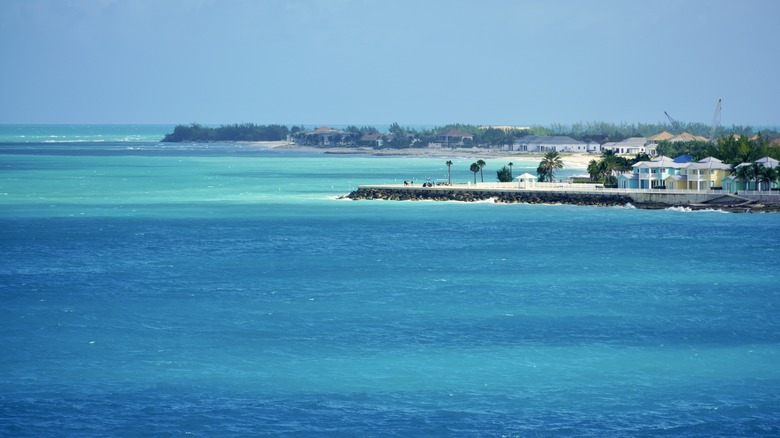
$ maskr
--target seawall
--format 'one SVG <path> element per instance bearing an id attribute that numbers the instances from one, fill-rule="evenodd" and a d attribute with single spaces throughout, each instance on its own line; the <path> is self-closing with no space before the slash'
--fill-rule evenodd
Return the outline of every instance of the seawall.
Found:
<path id="1" fill-rule="evenodd" d="M 644 193 L 640 191 L 624 193 L 614 191 L 550 190 L 438 186 L 430 187 L 409 187 L 389 185 L 387 186 L 362 186 L 345 197 L 355 200 L 376 200 L 419 201 L 423 200 L 472 202 L 492 200 L 497 203 L 560 204 L 586 206 L 622 206 L 629 204 L 642 209 L 664 209 L 672 207 L 681 207 L 695 210 L 716 209 L 732 212 L 780 212 L 780 196 L 750 197 L 719 193 Z"/>

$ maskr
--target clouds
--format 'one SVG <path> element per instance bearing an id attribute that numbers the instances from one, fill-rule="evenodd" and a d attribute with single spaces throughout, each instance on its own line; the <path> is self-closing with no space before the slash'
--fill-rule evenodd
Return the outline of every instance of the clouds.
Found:
<path id="1" fill-rule="evenodd" d="M 260 123 L 400 123 L 417 124 L 457 122 L 523 124 L 593 120 L 654 122 L 662 120 L 664 109 L 682 120 L 707 121 L 718 98 L 724 98 L 723 123 L 780 123 L 771 111 L 780 94 L 770 72 L 778 70 L 778 39 L 769 20 L 779 11 L 774 2 L 633 2 L 505 1 L 391 2 L 360 0 L 318 1 L 109 0 L 97 1 L 11 0 L 0 3 L 0 50 L 9 63 L 0 73 L 0 99 L 11 104 L 0 108 L 0 122 L 153 123 L 254 121 Z"/>

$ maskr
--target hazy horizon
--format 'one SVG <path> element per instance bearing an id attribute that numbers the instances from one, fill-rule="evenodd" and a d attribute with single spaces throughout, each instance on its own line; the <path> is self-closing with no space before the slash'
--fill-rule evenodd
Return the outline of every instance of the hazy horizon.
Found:
<path id="1" fill-rule="evenodd" d="M 441 126 L 450 123 L 527 126 L 608 121 L 612 123 L 666 123 L 665 111 L 681 122 L 711 123 L 718 98 L 723 102 L 721 125 L 778 126 L 780 43 L 774 21 L 780 14 L 780 3 L 766 0 L 730 1 L 670 0 L 624 1 L 472 1 L 386 2 L 365 0 L 235 1 L 71 0 L 7 0 L 0 3 L 0 53 L 6 61 L 0 73 L 0 124 L 227 124 L 249 122 L 262 124 L 363 125 L 389 124 Z"/>

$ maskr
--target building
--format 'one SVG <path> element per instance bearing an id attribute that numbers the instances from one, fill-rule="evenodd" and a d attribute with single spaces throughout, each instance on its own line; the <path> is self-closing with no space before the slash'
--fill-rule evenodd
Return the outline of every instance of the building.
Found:
<path id="1" fill-rule="evenodd" d="M 682 133 L 674 136 L 666 140 L 670 142 L 693 141 L 702 141 L 706 142 L 710 140 L 706 137 L 698 136 L 685 132 L 682 132 Z"/>
<path id="2" fill-rule="evenodd" d="M 342 144 L 348 136 L 347 132 L 325 126 L 322 126 L 316 129 L 305 131 L 304 136 L 306 144 L 310 144 L 322 146 L 328 146 Z"/>
<path id="3" fill-rule="evenodd" d="M 709 190 L 722 188 L 723 179 L 729 176 L 732 171 L 731 166 L 714 157 L 709 157 L 695 162 L 688 162 L 679 174 L 670 176 L 665 179 L 666 187 L 668 189 Z"/>
<path id="4" fill-rule="evenodd" d="M 377 133 L 375 134 L 368 134 L 362 135 L 359 141 L 360 144 L 377 148 L 380 148 L 383 144 L 385 139 L 385 135 Z"/>
<path id="5" fill-rule="evenodd" d="M 588 143 L 579 141 L 567 136 L 525 136 L 516 139 L 513 145 L 513 150 L 520 152 L 545 152 L 549 151 L 566 152 L 571 152 L 588 153 Z"/>
<path id="6" fill-rule="evenodd" d="M 641 137 L 633 137 L 617 142 L 610 142 L 602 144 L 602 151 L 612 151 L 616 154 L 629 154 L 634 155 L 642 153 L 648 153 L 648 147 L 651 143 L 647 138 Z M 655 151 L 655 144 L 652 144 L 652 150 Z"/>
<path id="7" fill-rule="evenodd" d="M 661 133 L 648 137 L 648 141 L 653 142 L 667 141 L 668 140 L 674 137 L 674 135 L 666 131 L 661 132 Z"/>
<path id="8" fill-rule="evenodd" d="M 618 188 L 630 188 L 649 189 L 662 188 L 666 184 L 665 180 L 671 176 L 680 175 L 686 164 L 678 163 L 666 156 L 658 156 L 649 161 L 641 161 L 632 165 L 632 172 L 628 174 L 623 174 L 618 177 Z"/>
<path id="9" fill-rule="evenodd" d="M 724 189 L 727 182 L 730 190 L 770 190 L 780 188 L 780 183 L 777 179 L 773 182 L 765 181 L 761 181 L 760 177 L 746 181 L 742 178 L 735 175 L 731 175 L 728 181 L 724 181 Z M 760 168 L 771 168 L 778 169 L 779 161 L 770 157 L 764 157 L 751 163 L 741 163 L 735 167 L 735 171 L 743 167 L 756 165 Z"/>
<path id="10" fill-rule="evenodd" d="M 436 140 L 427 146 L 436 148 L 434 147 L 452 148 L 461 147 L 466 145 L 466 139 L 470 143 L 473 139 L 473 135 L 456 129 L 449 129 L 436 134 Z"/>
<path id="11" fill-rule="evenodd" d="M 523 173 L 522 175 L 515 177 L 518 181 L 518 188 L 533 188 L 537 181 L 537 176 L 527 173 Z"/>

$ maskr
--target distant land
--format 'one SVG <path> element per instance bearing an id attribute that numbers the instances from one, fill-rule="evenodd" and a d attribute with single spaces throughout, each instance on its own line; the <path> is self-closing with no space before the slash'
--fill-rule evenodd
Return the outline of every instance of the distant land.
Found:
<path id="1" fill-rule="evenodd" d="M 576 123 L 571 125 L 555 124 L 547 126 L 493 126 L 458 124 L 449 124 L 441 127 L 425 128 L 403 127 L 396 123 L 391 124 L 384 132 L 373 126 L 348 126 L 342 129 L 323 126 L 313 129 L 307 129 L 301 125 L 288 126 L 279 124 L 261 125 L 249 123 L 226 125 L 212 127 L 194 123 L 187 125 L 177 125 L 172 133 L 164 135 L 163 142 L 241 142 L 286 141 L 301 145 L 339 147 L 364 147 L 396 149 L 428 147 L 432 143 L 445 143 L 445 148 L 453 138 L 459 146 L 492 148 L 513 144 L 517 138 L 528 136 L 564 136 L 582 142 L 603 144 L 609 142 L 618 142 L 633 137 L 649 137 L 665 132 L 676 134 L 687 133 L 699 140 L 713 140 L 726 136 L 760 137 L 770 143 L 780 137 L 778 129 L 758 129 L 751 126 L 735 125 L 729 128 L 701 123 L 675 123 L 619 123 L 598 122 Z"/>

